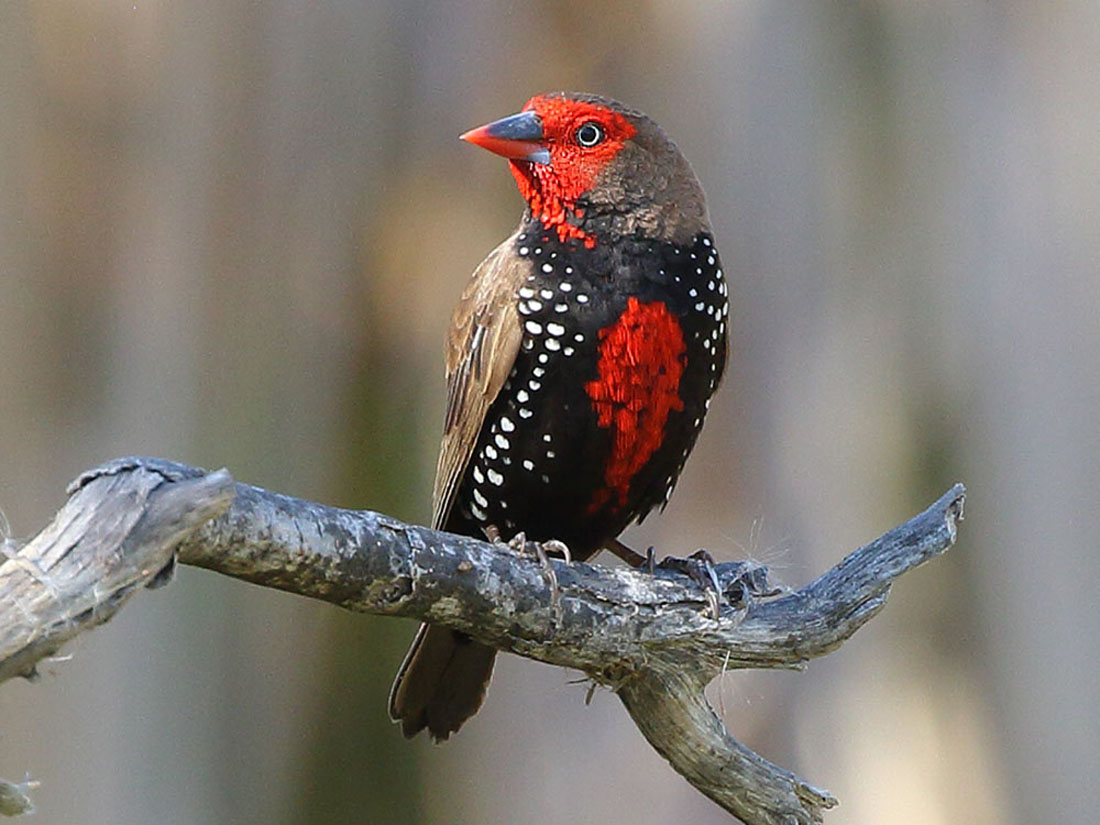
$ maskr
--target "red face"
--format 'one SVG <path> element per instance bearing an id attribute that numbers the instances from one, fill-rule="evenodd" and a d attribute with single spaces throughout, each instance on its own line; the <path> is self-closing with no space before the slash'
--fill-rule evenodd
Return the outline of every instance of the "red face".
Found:
<path id="1" fill-rule="evenodd" d="M 462 137 L 509 158 L 512 173 L 532 213 L 544 226 L 557 232 L 561 240 L 580 239 L 591 248 L 597 240 L 578 226 L 583 218 L 583 209 L 577 207 L 578 200 L 593 187 L 602 172 L 636 133 L 634 125 L 623 115 L 606 107 L 557 95 L 532 97 L 523 110 L 538 116 L 525 124 L 518 115 L 470 132 Z M 506 122 L 518 123 L 506 137 L 497 137 L 493 128 Z M 514 133 L 523 137 L 510 137 Z"/>

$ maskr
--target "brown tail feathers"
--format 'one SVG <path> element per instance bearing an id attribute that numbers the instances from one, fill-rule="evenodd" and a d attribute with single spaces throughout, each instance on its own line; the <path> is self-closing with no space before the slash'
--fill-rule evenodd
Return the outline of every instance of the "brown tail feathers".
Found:
<path id="1" fill-rule="evenodd" d="M 482 703 L 492 672 L 496 651 L 450 629 L 422 624 L 396 677 L 390 694 L 389 711 L 392 720 L 401 722 L 404 736 L 412 737 L 425 728 L 436 741 L 445 740 L 476 712 Z"/>

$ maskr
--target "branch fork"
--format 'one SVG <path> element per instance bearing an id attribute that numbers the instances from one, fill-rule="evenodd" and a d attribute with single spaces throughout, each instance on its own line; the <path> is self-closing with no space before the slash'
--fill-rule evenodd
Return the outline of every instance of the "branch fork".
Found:
<path id="1" fill-rule="evenodd" d="M 211 472 L 155 458 L 118 459 L 81 475 L 69 488 L 69 499 L 49 525 L 25 545 L 0 555 L 0 679 L 35 675 L 35 664 L 81 631 L 108 620 L 136 591 L 166 582 L 176 561 L 319 599 L 353 610 L 441 623 L 502 650 L 582 671 L 595 681 L 612 687 L 647 740 L 696 788 L 750 825 L 818 824 L 836 798 L 757 755 L 733 738 L 704 698 L 703 687 L 721 672 L 733 668 L 796 668 L 835 649 L 883 607 L 894 579 L 952 546 L 966 490 L 957 484 L 924 512 L 854 552 L 811 584 L 796 591 L 777 591 L 765 568 L 746 561 L 713 566 L 721 593 L 717 620 L 707 599 L 714 594 L 683 572 L 657 569 L 655 573 L 551 560 L 558 598 L 540 561 L 490 543 L 406 524 L 379 513 L 332 508 L 234 482 L 226 470 Z M 0 781 L 0 796 L 17 785 Z"/>

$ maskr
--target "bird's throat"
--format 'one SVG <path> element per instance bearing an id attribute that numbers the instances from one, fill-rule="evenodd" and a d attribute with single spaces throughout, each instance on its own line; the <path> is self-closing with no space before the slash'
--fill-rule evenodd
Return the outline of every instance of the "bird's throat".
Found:
<path id="1" fill-rule="evenodd" d="M 584 229 L 585 210 L 577 202 L 592 183 L 586 174 L 562 174 L 549 165 L 532 163 L 524 161 L 512 161 L 509 165 L 521 194 L 527 203 L 532 216 L 538 220 L 545 228 L 556 232 L 560 241 L 564 243 L 570 240 L 581 241 L 590 249 L 596 245 L 596 237 Z"/>

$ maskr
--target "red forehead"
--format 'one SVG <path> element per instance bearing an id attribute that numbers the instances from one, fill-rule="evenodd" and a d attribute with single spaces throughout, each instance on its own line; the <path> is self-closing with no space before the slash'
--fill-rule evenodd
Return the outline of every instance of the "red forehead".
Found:
<path id="1" fill-rule="evenodd" d="M 573 100 L 564 97 L 539 95 L 531 98 L 524 107 L 525 111 L 532 110 L 537 113 L 542 121 L 544 134 L 548 140 L 571 134 L 574 130 L 587 121 L 596 121 L 603 126 L 609 142 L 617 143 L 621 148 L 621 142 L 629 139 L 635 135 L 637 129 L 625 116 L 607 107 L 592 102 Z"/>

